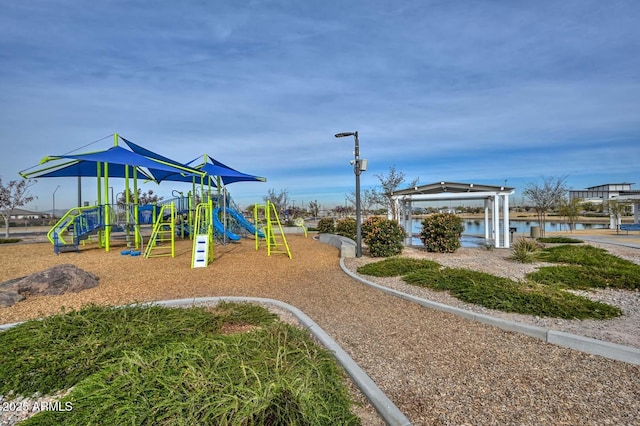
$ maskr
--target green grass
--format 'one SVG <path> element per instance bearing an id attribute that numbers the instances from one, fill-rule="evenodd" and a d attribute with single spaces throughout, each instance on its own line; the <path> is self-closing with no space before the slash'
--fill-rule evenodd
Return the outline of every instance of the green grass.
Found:
<path id="1" fill-rule="evenodd" d="M 548 262 L 564 264 L 560 266 L 542 267 L 537 271 L 526 275 L 529 279 L 549 285 L 556 285 L 568 288 L 577 289 L 604 288 L 608 287 L 631 290 L 640 289 L 640 266 L 634 263 L 610 254 L 602 249 L 590 246 L 574 246 L 565 245 L 544 249 L 538 255 L 539 259 Z"/>
<path id="2" fill-rule="evenodd" d="M 498 277 L 486 273 L 456 268 L 445 268 L 441 270 L 430 270 L 424 269 L 406 275 L 403 279 L 409 284 L 431 288 L 435 290 L 448 291 L 455 297 L 463 301 L 506 312 L 570 319 L 585 319 L 589 318 L 604 319 L 620 316 L 621 312 L 618 308 L 575 295 L 554 287 L 545 286 L 532 282 L 519 283 L 506 278 Z"/>
<path id="3" fill-rule="evenodd" d="M 567 237 L 546 237 L 542 238 L 539 238 L 536 240 L 542 243 L 563 244 L 574 244 L 581 243 L 585 242 L 583 240 Z"/>
<path id="4" fill-rule="evenodd" d="M 606 250 L 586 245 L 579 246 L 565 245 L 552 247 L 546 248 L 539 253 L 539 259 L 547 262 L 571 264 L 585 266 L 589 266 L 601 268 L 605 268 L 609 266 L 619 268 L 631 268 L 640 272 L 640 267 L 632 262 L 626 260 L 610 254 Z"/>
<path id="5" fill-rule="evenodd" d="M 526 280 L 518 282 L 484 273 L 465 269 L 445 268 L 432 261 L 395 257 L 358 268 L 358 273 L 374 276 L 401 276 L 409 284 L 427 287 L 440 291 L 446 291 L 463 301 L 502 311 L 569 319 L 606 319 L 623 315 L 619 308 L 570 293 L 567 289 L 590 289 L 599 288 L 640 289 L 640 266 L 610 254 L 604 250 L 590 246 L 563 245 L 542 249 L 534 241 L 523 240 L 514 247 L 513 258 L 520 261 L 541 260 L 559 265 L 542 268 L 527 275 Z"/>
<path id="6" fill-rule="evenodd" d="M 359 420 L 350 410 L 352 403 L 344 383 L 344 374 L 329 351 L 314 343 L 307 332 L 279 321 L 276 316 L 258 306 L 245 304 L 221 304 L 216 309 L 133 306 L 124 308 L 88 307 L 81 310 L 25 323 L 0 334 L 0 394 L 15 393 L 23 395 L 52 393 L 73 387 L 72 392 L 61 401 L 73 404 L 73 410 L 65 412 L 45 411 L 26 421 L 24 425 L 149 424 L 159 425 L 226 424 L 268 425 L 273 424 L 360 424 Z M 228 333 L 236 325 L 249 331 Z"/>
<path id="7" fill-rule="evenodd" d="M 438 263 L 433 261 L 398 257 L 392 257 L 381 261 L 368 264 L 358 268 L 356 272 L 366 275 L 381 277 L 388 277 L 402 275 L 420 269 L 432 269 L 441 267 Z"/>

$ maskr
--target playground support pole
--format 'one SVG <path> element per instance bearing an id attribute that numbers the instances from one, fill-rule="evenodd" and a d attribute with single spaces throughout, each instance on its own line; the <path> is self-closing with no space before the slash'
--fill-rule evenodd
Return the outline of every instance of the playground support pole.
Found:
<path id="1" fill-rule="evenodd" d="M 138 194 L 137 177 L 138 179 L 137 172 L 137 168 L 134 167 L 133 172 L 133 188 L 134 194 L 133 192 L 134 201 L 133 199 L 134 211 L 134 221 L 136 230 L 135 235 L 135 247 L 137 248 L 142 245 L 141 230 L 139 218 L 139 201 Z"/>
<path id="2" fill-rule="evenodd" d="M 97 198 L 96 203 L 99 208 L 102 204 L 102 162 L 97 162 L 97 168 L 96 172 L 97 180 L 96 178 L 97 186 Z M 103 242 L 102 236 L 104 231 L 99 231 L 98 238 L 98 244 L 101 249 Z M 102 211 L 104 214 L 104 209 Z"/>
<path id="3" fill-rule="evenodd" d="M 129 209 L 131 208 L 130 201 L 130 196 L 129 183 L 130 179 L 129 170 L 129 165 L 125 165 L 125 216 L 124 220 L 125 224 L 125 231 L 127 247 L 130 248 L 130 231 L 129 227 L 131 218 Z M 112 196 L 112 203 L 117 212 L 117 200 Z"/>
<path id="4" fill-rule="evenodd" d="M 226 202 L 227 195 L 226 191 L 226 188 L 222 188 L 223 206 L 223 211 L 222 209 L 223 215 L 223 231 L 224 229 L 223 236 L 223 244 L 227 244 L 226 237 L 226 227 L 227 229 L 226 210 L 227 207 Z"/>
<path id="5" fill-rule="evenodd" d="M 109 200 L 108 172 L 108 167 L 109 163 L 104 162 L 104 190 L 105 194 L 104 199 L 104 210 L 105 218 L 104 216 L 105 230 L 105 249 L 107 252 L 110 251 L 111 220 Z"/>

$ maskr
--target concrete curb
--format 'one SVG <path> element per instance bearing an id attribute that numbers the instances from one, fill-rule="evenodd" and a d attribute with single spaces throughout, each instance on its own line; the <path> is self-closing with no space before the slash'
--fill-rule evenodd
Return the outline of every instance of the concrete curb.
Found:
<path id="1" fill-rule="evenodd" d="M 545 342 L 599 356 L 632 364 L 640 365 L 640 349 L 635 348 L 559 331 L 534 326 L 503 319 L 458 308 L 416 297 L 369 281 L 354 273 L 347 268 L 342 257 L 339 265 L 346 274 L 364 284 L 389 294 L 418 304 L 425 307 L 451 313 L 471 320 L 498 327 L 504 330 L 518 332 L 541 340 Z"/>
<path id="2" fill-rule="evenodd" d="M 16 326 L 22 323 L 23 322 L 14 322 L 16 323 L 12 323 L 4 324 L 0 325 L 0 331 L 2 331 L 7 330 Z"/>
<path id="3" fill-rule="evenodd" d="M 297 308 L 284 302 L 273 299 L 253 297 L 201 297 L 203 298 L 183 299 L 148 303 L 169 306 L 193 305 L 202 303 L 225 301 L 232 302 L 248 302 L 272 304 L 289 311 L 317 338 L 320 343 L 333 353 L 338 362 L 347 372 L 354 382 L 369 400 L 386 423 L 390 425 L 411 425 L 408 419 L 361 368 L 355 362 L 322 328 L 303 312 Z"/>
<path id="4" fill-rule="evenodd" d="M 312 334 L 326 349 L 330 351 L 358 387 L 372 404 L 380 416 L 388 425 L 399 426 L 407 426 L 412 424 L 409 420 L 386 395 L 346 352 L 316 323 L 307 315 L 299 309 L 282 301 L 273 299 L 253 297 L 201 297 L 148 302 L 142 305 L 156 305 L 172 307 L 181 306 L 194 306 L 201 304 L 224 301 L 229 302 L 245 302 L 269 304 L 277 306 L 288 311 L 296 317 L 304 327 L 308 329 Z M 0 330 L 6 330 L 22 323 L 0 324 Z"/>

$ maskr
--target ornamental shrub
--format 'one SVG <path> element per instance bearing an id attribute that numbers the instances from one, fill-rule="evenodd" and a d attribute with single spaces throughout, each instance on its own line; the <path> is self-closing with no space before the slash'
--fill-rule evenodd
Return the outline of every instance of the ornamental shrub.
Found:
<path id="1" fill-rule="evenodd" d="M 403 247 L 403 240 L 406 236 L 406 232 L 396 221 L 378 217 L 371 217 L 364 222 L 362 226 L 362 235 L 364 242 L 368 245 L 369 253 L 372 257 L 387 257 L 401 254 Z"/>
<path id="2" fill-rule="evenodd" d="M 427 217 L 422 222 L 422 228 L 420 238 L 428 252 L 452 253 L 461 247 L 461 235 L 464 230 L 461 218 L 455 214 L 447 213 L 438 213 Z"/>
<path id="3" fill-rule="evenodd" d="M 335 232 L 335 222 L 333 218 L 323 218 L 318 221 L 317 229 L 319 233 L 329 233 L 331 234 Z"/>
<path id="4" fill-rule="evenodd" d="M 372 216 L 362 223 L 362 227 L 361 229 L 363 240 L 367 238 L 367 236 L 374 228 L 378 226 L 378 224 L 385 218 L 378 216 Z"/>
<path id="5" fill-rule="evenodd" d="M 356 219 L 348 217 L 343 219 L 338 220 L 336 224 L 336 234 L 349 238 L 355 241 L 356 239 Z"/>
<path id="6" fill-rule="evenodd" d="M 522 263 L 532 263 L 535 259 L 535 252 L 541 248 L 538 245 L 534 240 L 529 240 L 523 238 L 518 240 L 513 244 L 512 249 L 512 254 L 511 259 L 515 260 Z"/>

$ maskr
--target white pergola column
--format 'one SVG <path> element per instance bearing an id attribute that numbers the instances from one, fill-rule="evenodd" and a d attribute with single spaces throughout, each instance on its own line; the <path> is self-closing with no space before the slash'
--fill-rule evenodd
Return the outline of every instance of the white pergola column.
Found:
<path id="1" fill-rule="evenodd" d="M 510 232 L 509 225 L 510 227 L 509 218 L 509 200 L 508 195 L 502 195 L 503 201 L 503 226 L 504 244 L 504 248 L 510 248 Z"/>
<path id="2" fill-rule="evenodd" d="M 492 223 L 494 242 L 495 248 L 501 248 L 500 241 L 499 218 L 499 196 L 493 196 L 493 210 L 492 212 L 493 216 Z"/>
<path id="3" fill-rule="evenodd" d="M 490 203 L 488 198 L 484 198 L 484 226 L 485 236 L 484 234 L 485 241 L 489 240 L 490 236 L 489 227 L 489 215 Z"/>
<path id="4" fill-rule="evenodd" d="M 639 211 L 640 203 L 636 202 L 634 203 L 633 204 L 634 221 L 634 225 L 635 224 L 639 223 Z"/>
<path id="5" fill-rule="evenodd" d="M 406 233 L 405 244 L 407 246 L 412 246 L 412 204 L 411 200 L 402 202 L 402 216 L 404 219 L 404 228 Z"/>
<path id="6" fill-rule="evenodd" d="M 621 218 L 617 218 L 612 214 L 610 214 L 610 226 L 609 224 L 610 229 L 618 230 L 621 222 Z"/>

